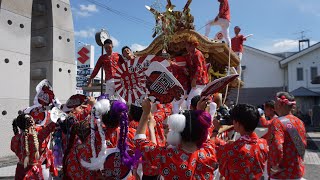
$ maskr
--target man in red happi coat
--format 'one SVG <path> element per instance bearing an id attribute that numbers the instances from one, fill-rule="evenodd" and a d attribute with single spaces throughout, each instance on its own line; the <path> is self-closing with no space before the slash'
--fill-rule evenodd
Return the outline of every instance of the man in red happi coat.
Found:
<path id="1" fill-rule="evenodd" d="M 286 92 L 279 92 L 276 97 L 275 110 L 279 116 L 278 118 L 274 118 L 270 126 L 270 136 L 268 140 L 269 150 L 270 148 L 268 159 L 268 169 L 269 175 L 271 179 L 302 179 L 305 169 L 303 158 L 305 150 L 307 144 L 305 127 L 302 121 L 298 118 L 291 114 L 292 109 L 296 104 L 295 100 L 293 96 Z"/>
<path id="2" fill-rule="evenodd" d="M 246 104 L 239 104 L 234 107 L 230 113 L 230 117 L 233 121 L 234 127 L 235 130 L 240 133 L 241 137 L 234 142 L 230 142 L 225 145 L 220 146 L 217 151 L 217 158 L 219 162 L 219 171 L 223 177 L 224 176 L 226 180 L 231 179 L 241 179 L 245 180 L 250 179 L 255 179 L 259 180 L 263 174 L 264 168 L 268 155 L 268 148 L 267 143 L 265 139 L 260 139 L 254 131 L 257 126 L 259 121 L 260 115 L 258 111 L 254 106 Z"/>

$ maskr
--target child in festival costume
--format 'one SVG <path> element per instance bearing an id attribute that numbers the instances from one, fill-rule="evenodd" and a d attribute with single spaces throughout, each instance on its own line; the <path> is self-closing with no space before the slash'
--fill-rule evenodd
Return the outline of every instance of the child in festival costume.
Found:
<path id="1" fill-rule="evenodd" d="M 142 106 L 144 111 L 137 130 L 135 138 L 136 147 L 141 151 L 145 160 L 150 162 L 151 164 L 160 168 L 161 175 L 166 179 L 213 179 L 213 172 L 217 166 L 215 154 L 214 144 L 207 140 L 208 134 L 208 129 L 211 123 L 211 116 L 206 112 L 201 110 L 193 111 L 188 111 L 183 114 L 177 114 L 171 115 L 168 119 L 168 123 L 170 130 L 167 136 L 167 142 L 172 146 L 168 147 L 160 147 L 146 139 L 145 132 L 147 125 L 148 117 L 150 113 L 151 105 L 150 100 L 144 100 Z"/>
<path id="2" fill-rule="evenodd" d="M 270 149 L 268 157 L 268 172 L 271 179 L 303 179 L 305 171 L 304 158 L 305 149 L 307 144 L 306 133 L 305 127 L 302 121 L 291 113 L 292 109 L 296 104 L 295 98 L 290 94 L 286 92 L 278 92 L 276 96 L 275 106 L 275 110 L 280 117 L 274 118 L 270 126 L 270 136 L 268 140 L 268 144 Z"/>
<path id="3" fill-rule="evenodd" d="M 231 179 L 255 179 L 259 180 L 261 178 L 268 155 L 268 148 L 266 140 L 260 139 L 254 131 L 258 124 L 260 116 L 258 110 L 254 106 L 245 104 L 238 104 L 232 109 L 231 114 L 231 118 L 233 122 L 235 130 L 240 133 L 241 137 L 233 143 L 232 142 L 218 148 L 217 153 L 217 158 L 219 161 L 219 171 L 223 177 L 224 176 L 226 180 Z"/>
<path id="4" fill-rule="evenodd" d="M 13 130 L 15 135 L 11 141 L 11 150 L 17 155 L 19 160 L 16 170 L 15 179 L 19 180 L 24 179 L 47 179 L 52 178 L 48 169 L 43 164 L 46 159 L 47 155 L 47 148 L 42 148 L 41 146 L 43 142 L 55 129 L 55 123 L 51 122 L 43 128 L 36 132 L 35 127 L 35 123 L 32 116 L 25 114 L 21 114 L 13 121 Z"/>
<path id="5" fill-rule="evenodd" d="M 189 72 L 191 84 L 191 90 L 188 97 L 187 102 L 187 107 L 189 107 L 191 102 L 191 100 L 194 96 L 199 95 L 200 95 L 202 91 L 205 87 L 206 85 L 209 81 L 208 73 L 205 59 L 202 53 L 196 47 L 200 44 L 195 36 L 189 36 L 187 40 L 186 45 L 186 49 L 188 53 L 187 58 L 187 67 L 189 68 Z"/>

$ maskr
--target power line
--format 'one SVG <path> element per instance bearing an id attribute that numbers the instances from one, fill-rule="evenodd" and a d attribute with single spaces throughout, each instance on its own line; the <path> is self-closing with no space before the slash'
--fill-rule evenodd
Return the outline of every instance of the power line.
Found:
<path id="1" fill-rule="evenodd" d="M 153 27 L 153 23 L 151 23 L 142 19 L 132 16 L 128 14 L 112 8 L 102 3 L 98 2 L 94 0 L 85 0 L 96 5 L 100 7 L 105 9 L 106 10 L 119 16 L 124 19 L 132 22 L 141 24 L 146 27 L 151 28 L 149 27 Z"/>

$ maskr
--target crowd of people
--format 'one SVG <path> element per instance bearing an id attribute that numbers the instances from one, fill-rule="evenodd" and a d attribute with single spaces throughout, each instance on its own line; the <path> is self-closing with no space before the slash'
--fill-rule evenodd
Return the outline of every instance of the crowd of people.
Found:
<path id="1" fill-rule="evenodd" d="M 11 142 L 11 149 L 17 156 L 19 160 L 17 165 L 15 179 L 49 179 L 57 175 L 60 168 L 63 179 L 204 179 L 259 179 L 263 176 L 272 179 L 302 179 L 304 172 L 303 156 L 306 145 L 306 133 L 302 121 L 290 113 L 295 104 L 294 97 L 286 92 L 278 92 L 274 101 L 265 102 L 265 116 L 260 114 L 256 107 L 248 104 L 238 104 L 229 111 L 229 118 L 232 123 L 231 127 L 222 124 L 221 109 L 226 109 L 222 104 L 212 117 L 210 113 L 210 109 L 208 105 L 212 100 L 205 97 L 196 96 L 192 99 L 191 108 L 177 114 L 172 114 L 172 105 L 153 104 L 147 99 L 143 100 L 142 107 L 126 104 L 118 100 L 108 100 L 105 96 L 97 99 L 90 97 L 83 99 L 79 94 L 73 96 L 66 102 L 74 102 L 73 108 L 69 108 L 67 118 L 63 121 L 52 122 L 49 114 L 43 118 L 32 113 L 21 113 L 13 122 L 14 135 Z M 268 133 L 261 138 L 254 132 L 259 122 L 268 128 Z M 51 143 L 56 141 L 56 135 L 59 131 L 61 135 L 61 150 Z M 58 150 L 62 151 L 62 161 L 60 166 L 56 159 Z M 230 136 L 234 131 L 241 136 L 236 139 Z M 212 99 L 219 104 L 219 95 Z M 50 110 L 43 113 L 50 114 Z"/>
<path id="2" fill-rule="evenodd" d="M 104 94 L 98 98 L 88 97 L 78 94 L 71 96 L 64 105 L 58 104 L 51 88 L 43 84 L 34 101 L 40 104 L 28 108 L 21 112 L 13 122 L 14 135 L 11 142 L 11 149 L 17 156 L 19 160 L 17 165 L 15 179 L 50 179 L 59 173 L 63 179 L 230 179 L 259 179 L 263 176 L 267 179 L 302 179 L 304 172 L 303 158 L 306 145 L 306 134 L 303 122 L 291 113 L 295 105 L 294 97 L 286 92 L 277 92 L 275 100 L 266 102 L 264 108 L 265 115 L 260 114 L 257 107 L 247 104 L 239 104 L 229 109 L 222 103 L 222 95 L 218 93 L 208 96 L 204 96 L 194 93 L 190 100 L 190 104 L 185 108 L 180 107 L 175 113 L 175 102 L 164 104 L 151 103 L 149 99 L 144 99 L 140 107 L 133 104 L 126 104 L 125 100 L 110 99 Z M 193 62 L 189 66 L 193 68 L 188 77 L 191 75 L 189 92 L 208 83 L 205 62 L 200 51 L 196 50 L 197 40 L 191 37 L 187 42 L 188 60 Z M 99 59 L 100 63 L 99 68 L 104 67 L 107 73 L 106 77 L 110 76 L 120 60 L 126 61 L 135 59 L 128 47 L 124 47 L 122 52 L 126 58 L 112 52 L 112 41 L 108 39 L 105 43 L 107 54 Z M 259 123 L 268 128 L 268 133 L 261 138 L 254 132 Z M 51 115 L 53 106 L 60 109 L 63 115 L 53 119 Z M 186 101 L 191 97 L 185 97 Z"/>
<path id="3" fill-rule="evenodd" d="M 168 68 L 181 84 L 187 95 L 180 100 L 165 104 L 152 103 L 149 99 L 145 98 L 140 105 L 134 104 L 129 104 L 114 91 L 103 94 L 97 98 L 78 94 L 71 96 L 64 105 L 58 102 L 51 88 L 45 84 L 36 90 L 35 105 L 25 109 L 12 122 L 14 135 L 11 141 L 11 149 L 19 159 L 17 165 L 15 179 L 52 179 L 55 175 L 65 179 L 141 179 L 145 180 L 168 179 L 241 179 L 245 180 L 250 179 L 302 179 L 305 171 L 303 161 L 306 144 L 306 134 L 303 122 L 291 113 L 296 104 L 294 97 L 286 92 L 278 92 L 275 99 L 264 103 L 264 113 L 260 113 L 257 107 L 247 104 L 238 104 L 229 109 L 222 102 L 222 94 L 216 93 L 209 96 L 201 96 L 201 92 L 209 82 L 209 76 L 205 58 L 197 48 L 199 43 L 196 37 L 188 37 L 185 42 L 187 55 L 170 59 Z M 104 69 L 107 86 L 113 86 L 111 82 L 119 66 L 126 61 L 134 61 L 135 57 L 130 48 L 126 46 L 122 48 L 122 55 L 113 52 L 112 40 L 108 39 L 103 43 L 106 53 L 100 57 L 89 79 L 88 86 L 92 86 L 92 80 L 101 68 Z M 229 36 L 230 14 L 227 0 L 220 0 L 220 11 L 218 15 L 209 25 L 220 24 L 228 44 L 241 58 L 245 37 L 239 34 L 240 27 L 235 27 L 236 36 L 231 40 Z M 254 132 L 259 123 L 269 129 L 264 136 L 260 137 Z"/>

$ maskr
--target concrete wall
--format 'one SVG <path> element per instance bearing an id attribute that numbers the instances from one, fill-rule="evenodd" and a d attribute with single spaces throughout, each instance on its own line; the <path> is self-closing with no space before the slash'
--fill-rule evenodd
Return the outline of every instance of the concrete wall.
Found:
<path id="1" fill-rule="evenodd" d="M 0 80 L 1 84 L 0 95 L 0 117 L 1 121 L 0 132 L 0 152 L 1 152 L 0 156 L 4 156 L 13 155 L 10 149 L 10 142 L 13 135 L 12 126 L 12 121 L 17 115 L 19 110 L 29 106 L 30 68 L 30 50 L 31 28 L 31 22 L 32 0 L 1 0 L 0 21 Z"/>
<path id="2" fill-rule="evenodd" d="M 288 80 L 289 82 L 288 86 L 288 90 L 289 92 L 294 90 L 300 87 L 304 87 L 316 92 L 320 92 L 320 84 L 311 84 L 311 67 L 317 67 L 318 69 L 318 76 L 320 73 L 320 48 L 317 49 L 298 58 L 288 63 Z M 303 81 L 297 81 L 297 68 L 300 68 L 298 67 L 303 68 Z"/>
<path id="3" fill-rule="evenodd" d="M 37 72 L 31 72 L 30 98 L 35 96 L 35 87 L 44 77 L 37 78 L 36 73 L 42 69 L 43 73 L 48 80 L 52 82 L 54 93 L 62 102 L 66 101 L 71 95 L 75 93 L 76 82 L 75 79 L 76 75 L 75 54 L 74 42 L 73 23 L 70 4 L 68 0 L 48 0 L 44 1 L 36 1 L 33 6 L 32 27 L 32 36 L 34 40 L 31 53 L 31 68 Z M 31 98 L 29 102 L 32 102 Z"/>
<path id="4" fill-rule="evenodd" d="M 52 82 L 55 94 L 62 102 L 66 101 L 75 91 L 76 71 L 73 27 L 73 23 L 70 4 L 69 0 L 0 0 L 0 11 L 0 80 L 1 84 L 0 95 L 0 118 L 1 122 L 0 131 L 0 157 L 13 155 L 10 149 L 10 142 L 13 135 L 12 126 L 12 120 L 18 115 L 18 111 L 24 109 L 32 104 L 35 93 L 35 86 L 42 80 L 46 78 Z"/>
<path id="5" fill-rule="evenodd" d="M 272 55 L 253 48 L 249 48 L 245 46 L 242 60 L 241 65 L 247 67 L 243 72 L 243 80 L 245 83 L 243 88 L 251 88 L 272 87 L 284 87 L 284 74 L 283 69 L 280 68 L 279 61 L 280 59 Z"/>

